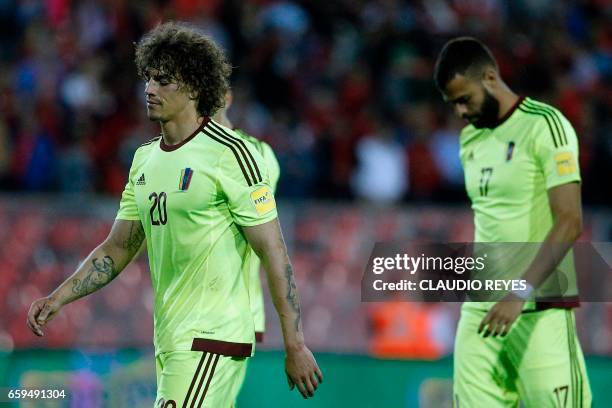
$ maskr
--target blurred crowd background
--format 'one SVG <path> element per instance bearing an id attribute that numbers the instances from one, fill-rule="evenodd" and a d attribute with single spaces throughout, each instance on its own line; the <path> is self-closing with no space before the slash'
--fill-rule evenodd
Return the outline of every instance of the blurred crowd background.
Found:
<path id="1" fill-rule="evenodd" d="M 385 203 L 424 201 L 465 201 L 456 137 L 462 125 L 441 101 L 431 79 L 435 58 L 444 41 L 456 35 L 475 35 L 489 45 L 500 63 L 502 76 L 515 91 L 555 105 L 569 118 L 579 134 L 585 204 L 600 205 L 612 203 L 612 190 L 604 186 L 612 171 L 612 22 L 612 7 L 607 0 L 556 1 L 552 0 L 434 0 L 236 1 L 206 0 L 144 1 L 0 0 L 0 190 L 17 191 L 90 192 L 118 196 L 122 191 L 135 147 L 158 134 L 157 126 L 148 122 L 143 101 L 144 83 L 136 77 L 133 61 L 134 42 L 157 23 L 171 19 L 191 21 L 214 38 L 225 49 L 235 69 L 232 80 L 236 100 L 229 116 L 236 125 L 269 142 L 278 154 L 282 169 L 278 198 L 363 200 Z"/>
<path id="2" fill-rule="evenodd" d="M 305 402 L 297 393 L 288 393 L 283 371 L 283 345 L 279 321 L 266 292 L 266 333 L 250 365 L 239 403 L 241 407 L 302 407 L 371 407 L 452 407 L 452 350 L 459 309 L 459 303 L 361 302 L 361 280 L 375 242 L 470 242 L 473 236 L 472 215 L 467 206 L 410 205 L 384 208 L 370 205 L 303 200 L 299 202 L 284 201 L 278 208 L 300 291 L 304 333 L 326 377 L 319 396 Z M 152 346 L 152 292 L 146 256 L 134 261 L 107 287 L 64 308 L 46 328 L 44 338 L 35 337 L 25 324 L 27 311 L 33 299 L 49 294 L 101 240 L 107 236 L 117 208 L 116 198 L 38 195 L 31 197 L 0 196 L 0 386 L 67 389 L 73 398 L 71 407 L 151 407 L 155 396 L 155 370 Z M 576 311 L 577 326 L 596 400 L 609 401 L 612 387 L 612 303 L 583 303 Z M 608 255 L 612 254 L 612 217 L 609 211 L 586 211 L 584 225 L 583 241 L 608 241 Z M 582 268 L 578 274 L 609 295 L 612 281 Z M 365 392 L 347 393 L 346 389 L 359 389 Z"/>
<path id="3" fill-rule="evenodd" d="M 362 302 L 362 278 L 376 242 L 471 242 L 473 236 L 472 215 L 470 209 L 445 206 L 418 206 L 391 208 L 381 211 L 379 206 L 306 201 L 299 203 L 287 203 L 280 206 L 284 236 L 290 253 L 300 291 L 304 329 L 310 347 L 318 351 L 364 354 L 387 358 L 434 359 L 451 354 L 460 303 L 414 303 L 398 301 L 390 296 L 387 302 Z M 142 348 L 151 346 L 153 294 L 146 255 L 133 262 L 107 287 L 68 306 L 48 325 L 43 338 L 34 336 L 25 323 L 28 309 L 33 299 L 45 296 L 74 271 L 77 264 L 108 235 L 117 207 L 116 200 L 96 198 L 72 200 L 60 196 L 45 199 L 43 206 L 39 197 L 12 200 L 0 197 L 0 263 L 0 351 L 36 348 L 122 347 Z M 576 310 L 583 351 L 589 354 L 612 355 L 612 303 L 591 303 L 587 300 L 610 299 L 611 282 L 593 269 L 578 267 L 582 285 L 583 304 Z M 612 241 L 612 218 L 608 212 L 587 212 L 584 222 L 583 242 Z M 280 326 L 264 281 L 266 308 L 266 331 L 263 344 L 258 344 L 258 350 L 283 349 Z M 612 245 L 607 243 L 607 261 L 611 263 Z M 602 295 L 594 296 L 592 286 L 602 289 Z"/>

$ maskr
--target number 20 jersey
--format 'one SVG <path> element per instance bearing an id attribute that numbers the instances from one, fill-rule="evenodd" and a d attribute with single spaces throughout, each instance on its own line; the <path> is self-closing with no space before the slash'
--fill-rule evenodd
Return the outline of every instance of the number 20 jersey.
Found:
<path id="1" fill-rule="evenodd" d="M 549 202 L 547 190 L 556 186 L 581 180 L 578 162 L 578 142 L 575 132 L 568 120 L 555 108 L 529 98 L 521 98 L 496 128 L 480 128 L 469 125 L 462 130 L 460 138 L 460 157 L 464 169 L 466 189 L 474 210 L 475 242 L 486 243 L 512 243 L 543 242 L 553 225 L 553 217 Z M 506 264 L 498 268 L 516 267 L 519 277 L 535 255 L 534 245 L 524 250 L 530 255 L 514 257 L 508 254 L 518 246 L 496 246 L 505 252 L 499 259 L 503 259 Z M 566 292 L 577 296 L 573 259 L 571 251 L 561 262 L 559 268 L 571 281 Z M 547 291 L 547 281 L 538 290 L 538 297 L 557 297 L 558 290 Z"/>
<path id="2" fill-rule="evenodd" d="M 144 144 L 136 151 L 116 219 L 140 220 L 145 231 L 154 296 L 154 342 L 157 353 L 181 350 L 198 350 L 238 356 L 251 355 L 254 341 L 254 328 L 248 294 L 248 272 L 253 254 L 240 227 L 263 224 L 277 218 L 276 207 L 264 161 L 256 150 L 232 131 L 207 118 L 189 138 L 177 145 L 166 145 L 160 136 Z"/>

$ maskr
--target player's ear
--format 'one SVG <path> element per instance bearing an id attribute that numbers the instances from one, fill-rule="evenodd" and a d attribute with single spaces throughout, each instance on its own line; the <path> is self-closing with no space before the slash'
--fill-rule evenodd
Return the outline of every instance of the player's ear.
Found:
<path id="1" fill-rule="evenodd" d="M 499 78 L 499 74 L 495 68 L 489 66 L 484 69 L 481 77 L 481 81 L 486 90 L 490 92 L 490 93 L 494 92 L 497 87 Z"/>
<path id="2" fill-rule="evenodd" d="M 232 93 L 231 89 L 228 89 L 224 96 L 225 102 L 225 106 L 223 107 L 227 110 L 229 109 L 232 104 L 233 100 L 233 91 Z"/>

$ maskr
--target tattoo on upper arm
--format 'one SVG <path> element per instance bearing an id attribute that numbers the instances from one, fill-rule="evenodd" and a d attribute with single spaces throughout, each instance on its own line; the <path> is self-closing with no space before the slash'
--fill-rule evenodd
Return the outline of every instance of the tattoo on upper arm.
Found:
<path id="1" fill-rule="evenodd" d="M 286 298 L 293 309 L 297 314 L 295 321 L 295 328 L 298 332 L 300 330 L 301 316 L 301 312 L 299 302 L 297 298 L 297 288 L 294 277 L 292 266 L 288 263 L 285 270 L 285 276 L 287 280 L 287 284 L 288 288 L 287 291 Z"/>
<path id="2" fill-rule="evenodd" d="M 144 229 L 139 221 L 134 221 L 130 223 L 130 230 L 127 238 L 123 241 L 122 245 L 124 249 L 126 249 L 132 253 L 138 251 L 145 237 Z"/>
<path id="3" fill-rule="evenodd" d="M 117 276 L 118 272 L 115 267 L 115 261 L 109 256 L 105 256 L 101 261 L 99 258 L 93 258 L 91 266 L 82 280 L 77 278 L 73 279 L 73 283 L 72 292 L 80 297 L 91 293 L 103 287 Z"/>

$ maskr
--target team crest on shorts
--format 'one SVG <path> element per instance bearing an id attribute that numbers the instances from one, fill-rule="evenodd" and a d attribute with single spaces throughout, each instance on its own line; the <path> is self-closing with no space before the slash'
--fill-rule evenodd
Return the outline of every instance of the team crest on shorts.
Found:
<path id="1" fill-rule="evenodd" d="M 181 173 L 179 183 L 179 190 L 182 191 L 186 191 L 189 187 L 193 174 L 193 170 L 190 168 L 186 168 L 182 170 L 181 169 Z"/>

